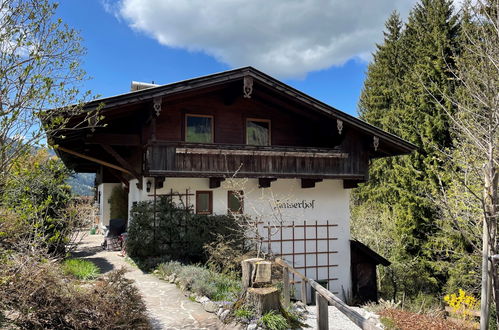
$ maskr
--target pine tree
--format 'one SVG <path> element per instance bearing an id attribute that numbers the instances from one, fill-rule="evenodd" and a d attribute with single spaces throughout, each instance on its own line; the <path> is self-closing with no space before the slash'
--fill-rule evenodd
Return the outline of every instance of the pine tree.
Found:
<path id="1" fill-rule="evenodd" d="M 431 198 L 440 185 L 438 171 L 439 166 L 437 154 L 440 149 L 452 147 L 447 117 L 438 102 L 445 102 L 443 95 L 452 94 L 454 87 L 448 69 L 452 64 L 452 55 L 456 49 L 457 27 L 456 19 L 452 13 L 452 2 L 445 0 L 421 0 L 410 13 L 405 29 L 401 32 L 394 14 L 388 21 L 384 44 L 379 46 L 372 63 L 369 67 L 366 81 L 359 105 L 361 118 L 381 128 L 389 131 L 417 145 L 419 149 L 411 155 L 374 161 L 370 171 L 370 181 L 358 189 L 354 196 L 357 200 L 357 206 L 367 203 L 380 209 L 395 222 L 393 249 L 388 257 L 401 263 L 417 262 L 415 276 L 427 275 L 427 283 L 421 282 L 421 288 L 411 287 L 416 291 L 424 288 L 432 290 L 438 289 L 445 280 L 445 274 L 439 274 L 436 265 L 431 262 L 435 259 L 429 247 L 431 234 L 438 230 L 434 223 L 438 210 Z M 452 106 L 449 102 L 447 106 L 452 113 Z"/>

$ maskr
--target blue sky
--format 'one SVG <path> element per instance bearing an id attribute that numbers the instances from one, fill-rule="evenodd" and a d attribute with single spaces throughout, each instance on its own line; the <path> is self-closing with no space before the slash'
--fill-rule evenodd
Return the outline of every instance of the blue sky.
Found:
<path id="1" fill-rule="evenodd" d="M 268 8 L 269 15 L 285 18 L 255 22 L 258 13 L 251 14 L 251 10 L 258 10 L 258 6 L 245 8 L 244 13 L 236 13 L 237 21 L 227 22 L 222 11 L 235 9 L 223 7 L 228 2 L 216 1 L 206 8 L 199 8 L 199 0 L 174 1 L 158 0 L 94 0 L 78 1 L 61 1 L 57 14 L 66 23 L 80 31 L 87 53 L 84 58 L 83 67 L 93 79 L 85 82 L 84 88 L 104 97 L 128 92 L 131 80 L 164 84 L 222 71 L 241 66 L 251 65 L 320 100 L 352 115 L 356 115 L 358 99 L 361 91 L 369 57 L 375 43 L 382 38 L 383 23 L 393 9 L 398 9 L 404 15 L 413 4 L 413 0 L 379 0 L 385 5 L 369 25 L 355 7 L 355 2 L 362 4 L 360 0 L 343 1 L 341 8 L 330 8 L 334 12 L 344 11 L 352 14 L 352 18 L 342 17 L 348 24 L 317 23 L 338 21 L 332 13 L 321 21 L 322 12 L 317 10 L 314 4 L 322 0 L 290 1 L 300 8 L 289 8 L 282 5 L 277 8 Z M 287 10 L 306 12 L 302 21 L 288 20 L 285 15 L 277 15 Z M 353 2 L 353 8 L 342 8 Z M 365 15 L 372 16 L 367 8 Z M 329 35 L 339 36 L 333 40 Z M 325 33 L 326 28 L 332 31 Z M 209 14 L 215 10 L 217 14 Z"/>

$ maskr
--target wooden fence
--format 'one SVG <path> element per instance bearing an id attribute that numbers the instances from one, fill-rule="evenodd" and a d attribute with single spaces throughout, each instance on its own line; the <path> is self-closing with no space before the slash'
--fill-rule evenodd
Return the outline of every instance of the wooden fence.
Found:
<path id="1" fill-rule="evenodd" d="M 290 272 L 301 278 L 301 297 L 306 305 L 306 298 L 307 282 L 315 291 L 317 313 L 317 328 L 320 330 L 327 330 L 329 321 L 328 318 L 328 304 L 330 304 L 338 309 L 342 313 L 347 316 L 350 320 L 362 329 L 369 330 L 381 330 L 374 320 L 365 318 L 360 314 L 351 308 L 335 295 L 313 280 L 306 277 L 281 259 L 277 258 L 275 262 L 279 265 L 283 267 L 283 287 L 284 303 L 289 306 L 290 302 L 290 287 L 289 274 Z"/>

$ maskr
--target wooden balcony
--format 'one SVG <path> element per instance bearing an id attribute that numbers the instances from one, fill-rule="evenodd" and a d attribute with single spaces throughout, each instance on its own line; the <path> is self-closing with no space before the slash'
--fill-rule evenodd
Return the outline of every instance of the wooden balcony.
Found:
<path id="1" fill-rule="evenodd" d="M 261 146 L 214 144 L 205 144 L 178 142 L 161 142 L 157 141 L 148 145 L 146 157 L 146 175 L 152 176 L 185 177 L 226 177 L 231 176 L 255 178 L 260 177 L 291 178 L 331 178 L 361 180 L 367 179 L 367 160 L 359 162 L 359 157 L 354 157 L 338 149 L 327 149 L 277 146 Z"/>

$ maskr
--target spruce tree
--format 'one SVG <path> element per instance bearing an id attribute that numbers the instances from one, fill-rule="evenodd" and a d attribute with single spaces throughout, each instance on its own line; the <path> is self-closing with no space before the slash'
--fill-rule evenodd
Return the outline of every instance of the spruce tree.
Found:
<path id="1" fill-rule="evenodd" d="M 353 209 L 367 203 L 380 209 L 395 222 L 392 243 L 394 248 L 387 257 L 402 264 L 412 262 L 411 268 L 421 287 L 409 286 L 415 294 L 418 290 L 434 290 L 440 288 L 445 280 L 445 274 L 440 274 L 429 246 L 431 234 L 438 230 L 434 223 L 438 210 L 431 197 L 440 186 L 438 171 L 438 152 L 443 148 L 451 148 L 448 119 L 438 102 L 445 102 L 443 95 L 453 94 L 454 83 L 450 78 L 449 68 L 453 65 L 452 55 L 456 49 L 457 29 L 456 19 L 452 13 L 452 2 L 447 0 L 421 0 L 410 13 L 405 29 L 401 32 L 396 15 L 392 15 L 387 22 L 384 44 L 379 46 L 367 73 L 366 83 L 360 100 L 359 109 L 361 118 L 417 145 L 418 149 L 412 155 L 374 161 L 370 171 L 370 181 L 358 189 L 354 195 L 357 204 Z M 401 270 L 399 276 L 407 276 L 406 270 Z M 447 105 L 452 113 L 452 104 Z M 405 277 L 408 282 L 415 279 Z"/>

